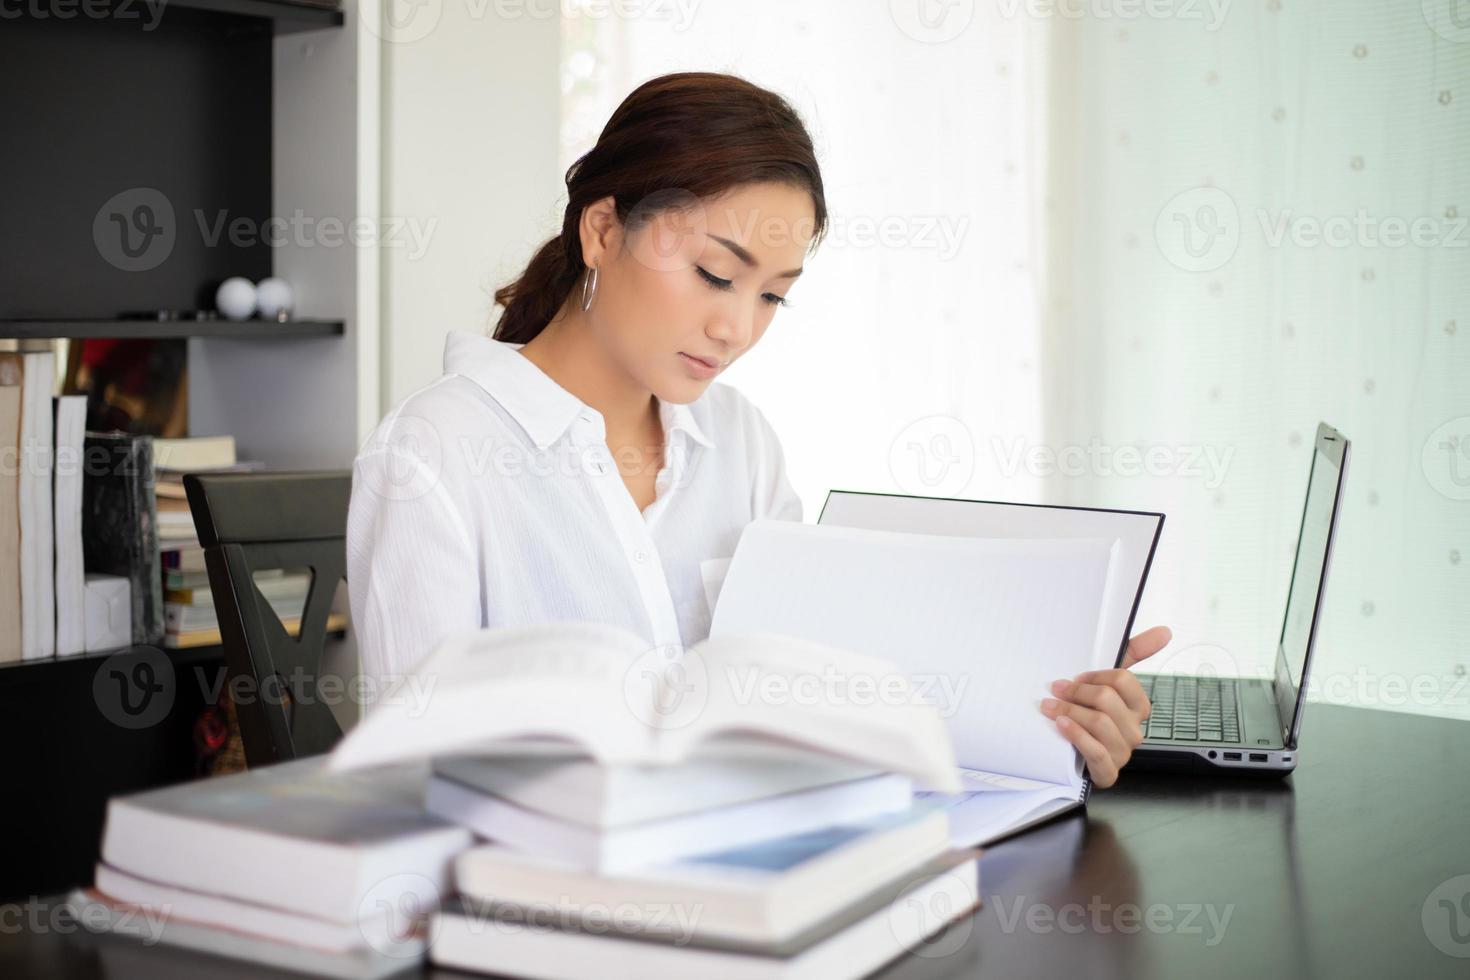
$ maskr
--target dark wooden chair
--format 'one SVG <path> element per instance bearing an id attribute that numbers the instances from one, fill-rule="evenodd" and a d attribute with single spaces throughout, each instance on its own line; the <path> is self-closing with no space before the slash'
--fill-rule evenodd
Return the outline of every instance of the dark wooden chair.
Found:
<path id="1" fill-rule="evenodd" d="M 247 763 L 252 767 L 325 752 L 341 738 L 342 730 L 318 691 L 332 597 L 345 575 L 345 532 L 352 477 L 346 472 L 275 472 L 186 475 L 184 486 L 205 559 L 219 623 L 230 689 L 247 692 L 234 703 Z M 261 570 L 309 568 L 311 580 L 297 636 L 290 635 L 256 584 L 254 573 Z"/>

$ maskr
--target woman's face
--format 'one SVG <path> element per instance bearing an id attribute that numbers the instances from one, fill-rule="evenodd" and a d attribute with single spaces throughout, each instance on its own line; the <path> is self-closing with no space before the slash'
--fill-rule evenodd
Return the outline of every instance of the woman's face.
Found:
<path id="1" fill-rule="evenodd" d="M 599 283 L 588 318 L 591 330 L 615 361 L 640 384 L 665 401 L 684 404 L 698 398 L 717 374 L 759 342 L 796 280 L 814 232 L 814 209 L 808 192 L 785 184 L 763 183 L 736 188 L 713 200 L 670 199 L 681 207 L 666 207 L 626 236 L 620 223 L 606 231 L 607 248 L 592 260 L 598 265 Z M 581 280 L 570 299 L 581 303 Z M 612 207 L 610 198 L 587 210 Z"/>

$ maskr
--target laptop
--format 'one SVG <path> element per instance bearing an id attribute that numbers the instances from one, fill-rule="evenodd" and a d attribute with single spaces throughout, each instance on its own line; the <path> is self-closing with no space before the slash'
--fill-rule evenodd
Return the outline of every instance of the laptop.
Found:
<path id="1" fill-rule="evenodd" d="M 1138 674 L 1152 703 L 1152 713 L 1146 723 L 1145 740 L 1134 753 L 1129 768 L 1251 771 L 1282 776 L 1295 768 L 1309 671 L 1320 623 L 1327 570 L 1331 557 L 1349 454 L 1349 440 L 1324 422 L 1318 427 L 1273 678 Z"/>

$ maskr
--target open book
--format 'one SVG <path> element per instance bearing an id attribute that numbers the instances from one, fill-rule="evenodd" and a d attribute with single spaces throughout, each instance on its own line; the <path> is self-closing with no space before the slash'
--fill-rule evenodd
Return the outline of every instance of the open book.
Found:
<path id="1" fill-rule="evenodd" d="M 394 685 L 332 752 L 328 765 L 335 771 L 438 756 L 544 754 L 550 746 L 593 757 L 607 765 L 668 765 L 708 750 L 730 756 L 745 747 L 765 755 L 774 743 L 902 774 L 928 789 L 949 793 L 960 791 L 954 755 L 942 717 L 909 686 L 903 671 L 883 659 L 791 636 L 731 633 L 682 650 L 655 647 L 623 628 L 591 623 L 563 623 L 477 631 L 450 636 Z M 835 697 L 821 693 L 824 683 L 850 689 Z M 852 694 L 858 688 L 882 688 L 882 698 Z"/>
<path id="2" fill-rule="evenodd" d="M 746 526 L 719 591 L 710 640 L 736 633 L 762 631 L 797 637 L 891 660 L 905 670 L 916 692 L 935 705 L 948 724 L 965 791 L 949 809 L 953 844 L 959 847 L 985 843 L 1083 803 L 1090 787 L 1079 754 L 1038 708 L 1052 681 L 1115 665 L 1120 643 L 1117 618 L 1104 613 L 1123 596 L 1131 607 L 1143 572 L 1120 559 L 1119 537 L 986 538 L 760 520 Z"/>

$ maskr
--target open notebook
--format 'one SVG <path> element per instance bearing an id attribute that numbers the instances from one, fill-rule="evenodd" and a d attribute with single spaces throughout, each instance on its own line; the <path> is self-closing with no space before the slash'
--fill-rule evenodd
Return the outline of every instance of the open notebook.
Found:
<path id="1" fill-rule="evenodd" d="M 1055 538 L 1034 533 L 1003 537 L 958 533 L 923 533 L 764 520 L 747 525 L 719 589 L 710 635 L 756 631 L 785 634 L 887 659 L 898 665 L 947 722 L 965 790 L 949 808 L 953 844 L 966 847 L 991 841 L 1083 803 L 1090 787 L 1080 756 L 1038 709 L 1053 680 L 1116 665 L 1148 565 L 1130 560 L 1135 539 L 1117 525 L 1095 524 L 1096 536 L 1080 537 L 1059 526 Z"/>

